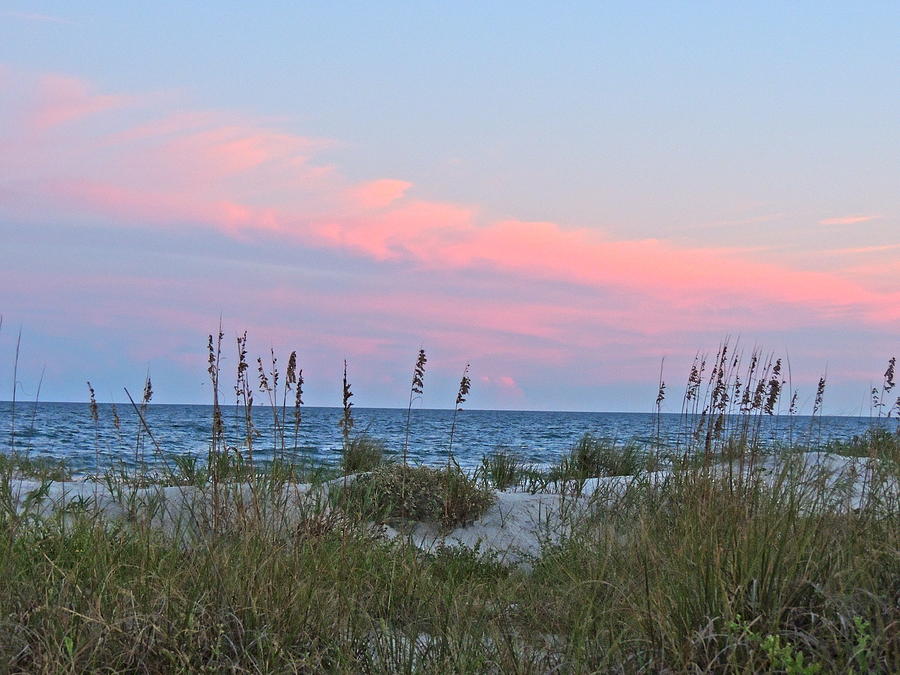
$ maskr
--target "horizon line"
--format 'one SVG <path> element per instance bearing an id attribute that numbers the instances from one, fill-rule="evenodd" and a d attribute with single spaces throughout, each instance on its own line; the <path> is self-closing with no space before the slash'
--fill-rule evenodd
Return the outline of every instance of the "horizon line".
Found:
<path id="1" fill-rule="evenodd" d="M 521 409 L 503 408 L 470 408 L 466 407 L 459 412 L 548 413 L 575 414 L 649 415 L 700 416 L 701 412 L 644 411 L 608 410 Z M 816 415 L 820 418 L 844 418 L 895 421 L 900 425 L 900 417 L 854 414 L 833 413 Z M 81 405 L 90 406 L 90 401 L 40 401 L 16 400 L 15 404 L 24 406 L 47 405 Z M 170 406 L 193 407 L 212 407 L 213 403 L 149 403 L 150 407 Z M 353 404 L 355 410 L 387 410 L 406 411 L 407 407 L 397 406 L 365 406 Z M 805 413 L 796 413 L 792 415 L 785 412 L 772 415 L 761 415 L 761 417 L 782 418 L 810 418 L 815 416 Z M 303 404 L 302 409 L 326 409 L 343 410 L 342 406 Z M 437 408 L 413 407 L 414 411 L 438 412 L 443 411 L 452 412 L 454 408 Z M 120 405 L 126 408 L 130 407 L 130 402 L 120 403 L 109 401 L 97 401 L 97 404 L 103 406 Z M 255 403 L 253 407 L 268 409 L 274 407 L 266 403 Z M 220 404 L 221 408 L 240 407 L 240 404 Z M 725 414 L 729 417 L 742 417 L 740 412 Z M 0 400 L 0 404 L 13 404 L 12 400 Z M 286 408 L 293 409 L 293 405 Z"/>

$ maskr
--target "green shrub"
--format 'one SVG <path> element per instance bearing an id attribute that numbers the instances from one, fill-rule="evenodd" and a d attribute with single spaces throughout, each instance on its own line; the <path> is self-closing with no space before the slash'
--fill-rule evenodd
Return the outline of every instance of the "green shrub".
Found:
<path id="1" fill-rule="evenodd" d="M 579 479 L 637 474 L 642 467 L 642 459 L 635 447 L 630 445 L 624 446 L 616 445 L 612 440 L 597 438 L 589 434 L 584 434 L 573 447 L 569 454 L 562 459 L 557 470 L 559 479 L 574 478 Z"/>
<path id="2" fill-rule="evenodd" d="M 343 490 L 344 507 L 358 511 L 364 517 L 377 520 L 408 519 L 417 521 L 436 522 L 447 528 L 472 522 L 494 502 L 493 492 L 466 475 L 457 468 L 437 469 L 396 464 L 379 466 L 369 473 L 359 476 Z"/>
<path id="3" fill-rule="evenodd" d="M 524 463 L 519 456 L 507 449 L 499 449 L 491 453 L 483 456 L 479 470 L 479 474 L 482 478 L 490 480 L 497 489 L 502 490 L 519 483 L 526 468 Z"/>
<path id="4" fill-rule="evenodd" d="M 832 440 L 825 444 L 824 450 L 844 456 L 859 457 L 873 457 L 900 464 L 900 426 L 893 432 L 883 427 L 873 427 L 860 435 L 856 435 L 848 440 Z"/>
<path id="5" fill-rule="evenodd" d="M 344 448 L 342 459 L 342 469 L 345 474 L 351 474 L 372 471 L 384 462 L 386 447 L 384 442 L 368 435 L 362 434 L 350 440 Z"/>
<path id="6" fill-rule="evenodd" d="M 64 460 L 41 457 L 33 457 L 16 451 L 8 454 L 0 454 L 0 473 L 41 480 L 48 480 L 56 482 L 69 480 L 72 474 L 71 470 Z"/>

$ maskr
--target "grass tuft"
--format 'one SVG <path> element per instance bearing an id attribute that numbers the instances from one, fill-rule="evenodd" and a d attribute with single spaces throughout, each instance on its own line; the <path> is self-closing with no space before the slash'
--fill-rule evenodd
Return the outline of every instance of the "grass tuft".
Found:
<path id="1" fill-rule="evenodd" d="M 346 474 L 350 474 L 373 471 L 385 461 L 386 447 L 384 441 L 371 437 L 365 433 L 348 440 L 342 456 L 342 471 Z"/>
<path id="2" fill-rule="evenodd" d="M 499 490 L 503 490 L 521 483 L 528 468 L 522 459 L 515 453 L 510 450 L 502 448 L 483 456 L 478 471 L 479 477 L 489 481 Z"/>
<path id="3" fill-rule="evenodd" d="M 343 505 L 366 518 L 381 521 L 409 520 L 438 523 L 445 528 L 471 523 L 495 501 L 494 493 L 455 467 L 440 470 L 422 466 L 416 467 L 399 464 L 382 465 L 369 473 L 361 475 L 343 489 Z"/>
<path id="4" fill-rule="evenodd" d="M 824 445 L 822 449 L 828 452 L 850 457 L 868 457 L 900 464 L 900 427 L 893 431 L 880 427 L 873 427 L 862 434 L 845 441 L 832 440 Z"/>
<path id="5" fill-rule="evenodd" d="M 759 453 L 772 447 L 763 436 L 761 418 L 778 412 L 784 385 L 780 360 L 754 351 L 747 369 L 725 341 L 713 360 L 698 353 L 682 403 L 683 430 L 674 441 L 672 469 L 665 479 L 641 473 L 663 441 L 658 427 L 654 448 L 583 436 L 557 468 L 541 472 L 504 449 L 487 456 L 476 476 L 466 476 L 452 458 L 452 436 L 470 385 L 467 366 L 457 395 L 446 469 L 384 464 L 384 444 L 365 435 L 352 439 L 351 391 L 344 369 L 343 467 L 357 476 L 340 480 L 336 466 L 308 466 L 297 445 L 303 377 L 293 353 L 282 381 L 272 352 L 269 373 L 257 359 L 258 385 L 249 382 L 245 335 L 238 339 L 238 410 L 244 438 L 236 437 L 218 406 L 221 330 L 206 345 L 215 401 L 208 459 L 165 455 L 146 422 L 152 391 L 149 376 L 137 412 L 141 421 L 132 467 L 97 469 L 98 488 L 61 497 L 52 482 L 72 478 L 64 464 L 22 454 L 23 433 L 11 422 L 9 450 L 0 463 L 0 672 L 742 672 L 837 673 L 900 672 L 900 493 L 899 433 L 893 433 L 894 358 L 871 399 L 879 418 L 870 431 L 848 441 L 818 445 L 825 378 L 820 379 L 808 432 L 798 428 L 779 464 Z M 509 567 L 503 551 L 453 545 L 420 550 L 411 536 L 389 539 L 383 525 L 426 521 L 448 530 L 482 516 L 498 497 L 489 486 L 521 485 L 525 491 L 551 493 L 562 480 L 635 474 L 636 480 L 597 481 L 590 494 L 543 494 L 541 504 L 572 505 L 563 536 L 528 557 L 529 567 Z M 253 393 L 258 390 L 271 403 L 276 442 L 273 462 L 254 461 Z M 810 474 L 802 465 L 811 449 L 858 457 L 841 477 Z M 508 534 L 524 520 L 507 507 L 529 496 L 503 494 L 504 504 L 491 511 Z M 295 396 L 293 448 L 286 442 L 288 392 Z M 189 513 L 167 510 L 176 492 Z M 410 393 L 421 393 L 423 371 L 416 371 Z M 790 413 L 795 412 L 796 392 L 788 384 Z M 157 454 L 148 473 L 144 449 Z M 666 398 L 661 375 L 657 411 Z"/>
<path id="6" fill-rule="evenodd" d="M 568 455 L 562 459 L 557 469 L 560 479 L 583 479 L 595 477 L 606 477 L 638 474 L 646 463 L 637 448 L 632 444 L 621 446 L 611 440 L 596 437 L 590 434 L 584 434 L 576 443 Z"/>
<path id="7" fill-rule="evenodd" d="M 34 457 L 17 451 L 10 454 L 0 453 L 0 476 L 18 477 L 43 481 L 50 481 L 57 482 L 69 480 L 72 475 L 71 470 L 64 460 L 42 457 Z"/>

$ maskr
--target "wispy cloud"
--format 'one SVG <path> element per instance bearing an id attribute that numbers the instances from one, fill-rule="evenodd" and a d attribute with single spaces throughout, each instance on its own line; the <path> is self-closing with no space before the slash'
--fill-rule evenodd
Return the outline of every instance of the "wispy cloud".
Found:
<path id="1" fill-rule="evenodd" d="M 849 216 L 827 218 L 818 221 L 818 224 L 827 226 L 838 225 L 851 225 L 870 221 L 878 219 L 881 216 L 875 215 L 851 215 Z"/>
<path id="2" fill-rule="evenodd" d="M 887 244 L 885 245 L 879 245 L 859 247 L 852 247 L 833 249 L 828 249 L 818 252 L 817 255 L 844 255 L 863 254 L 878 253 L 900 249 L 900 244 Z"/>
<path id="3" fill-rule="evenodd" d="M 136 101 L 136 97 L 120 94 L 105 94 L 95 92 L 89 84 L 77 78 L 55 75 L 41 76 L 36 84 L 36 95 L 33 108 L 30 112 L 30 123 L 33 129 L 43 131 L 56 126 L 125 106 Z"/>
<path id="4" fill-rule="evenodd" d="M 352 180 L 322 152 L 334 142 L 307 137 L 226 111 L 190 110 L 174 99 L 103 92 L 77 77 L 31 76 L 7 72 L 9 84 L 0 90 L 0 213 L 32 225 L 60 224 L 76 234 L 85 222 L 144 232 L 147 239 L 168 236 L 269 248 L 290 261 L 304 258 L 303 283 L 274 282 L 280 274 L 257 265 L 258 287 L 228 290 L 242 323 L 256 316 L 268 334 L 299 338 L 327 355 L 336 350 L 382 355 L 411 335 L 462 360 L 485 358 L 501 364 L 486 372 L 492 389 L 510 396 L 526 390 L 532 368 L 582 360 L 574 355 L 594 354 L 600 344 L 632 355 L 666 334 L 694 347 L 711 334 L 830 327 L 837 331 L 865 324 L 874 331 L 893 332 L 900 321 L 900 294 L 880 269 L 865 277 L 834 270 L 815 271 L 772 260 L 763 250 L 716 246 L 687 246 L 660 239 L 615 239 L 599 228 L 571 227 L 559 222 L 491 218 L 477 205 L 421 198 L 411 181 L 375 176 L 367 180 Z M 202 333 L 210 318 L 207 303 L 222 284 L 182 278 L 156 293 L 139 281 L 132 284 L 142 301 L 113 297 L 97 313 L 98 321 L 124 310 L 158 318 L 159 330 L 189 327 Z M 80 306 L 59 296 L 86 287 L 84 278 L 48 279 L 46 287 L 29 280 L 28 302 L 59 303 L 62 315 Z M 124 286 L 105 278 L 90 295 L 97 298 Z M 339 281 L 333 288 L 308 282 L 317 270 Z M 305 319 L 302 336 L 282 308 Z M 255 273 L 242 271 L 243 284 Z M 876 216 L 853 216 L 859 223 Z"/>
<path id="5" fill-rule="evenodd" d="M 609 294 L 625 289 L 681 303 L 751 305 L 760 302 L 794 304 L 830 317 L 849 309 L 878 321 L 897 315 L 897 296 L 886 297 L 832 273 L 816 272 L 758 260 L 757 254 L 735 248 L 683 246 L 656 239 L 616 240 L 593 228 L 571 228 L 558 223 L 485 219 L 478 206 L 412 198 L 408 181 L 382 178 L 358 183 L 345 178 L 337 168 L 316 159 L 325 142 L 274 129 L 224 113 L 192 113 L 140 97 L 97 92 L 89 83 L 70 77 L 44 75 L 19 92 L 12 91 L 7 105 L 25 107 L 28 133 L 17 133 L 7 125 L 7 151 L 0 163 L 0 179 L 15 183 L 22 175 L 32 176 L 30 204 L 42 203 L 43 217 L 71 212 L 116 219 L 121 225 L 212 227 L 233 238 L 276 237 L 296 247 L 341 250 L 386 263 L 403 263 L 430 270 L 491 270 L 525 279 L 574 283 Z M 863 222 L 876 216 L 853 216 L 841 222 Z M 89 124 L 102 113 L 103 125 Z"/>
<path id="6" fill-rule="evenodd" d="M 786 213 L 781 212 L 777 212 L 755 216 L 740 218 L 718 220 L 681 226 L 677 229 L 680 231 L 688 231 L 714 229 L 729 228 L 746 225 L 775 222 L 784 218 Z"/>
<path id="7" fill-rule="evenodd" d="M 75 22 L 69 19 L 59 16 L 42 13 L 28 12 L 10 10 L 0 11 L 0 16 L 27 21 L 44 23 L 65 24 L 74 24 Z"/>

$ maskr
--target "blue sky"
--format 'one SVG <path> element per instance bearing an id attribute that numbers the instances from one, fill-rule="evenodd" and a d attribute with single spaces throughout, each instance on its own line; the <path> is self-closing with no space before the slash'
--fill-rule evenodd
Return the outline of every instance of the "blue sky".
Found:
<path id="1" fill-rule="evenodd" d="M 321 385 L 312 385 L 312 402 L 328 403 L 335 397 L 330 376 L 345 355 L 357 365 L 362 404 L 391 405 L 401 401 L 407 366 L 420 344 L 434 352 L 435 386 L 451 391 L 463 361 L 472 360 L 486 380 L 472 394 L 478 407 L 649 409 L 659 360 L 666 355 L 676 382 L 696 349 L 713 349 L 726 334 L 791 355 L 807 389 L 826 365 L 834 375 L 836 412 L 855 412 L 898 344 L 898 236 L 900 8 L 896 3 L 439 3 L 0 3 L 0 141 L 8 152 L 0 167 L 0 230 L 7 281 L 1 296 L 0 358 L 8 362 L 15 329 L 24 328 L 28 382 L 48 363 L 47 398 L 78 399 L 86 375 L 118 391 L 122 380 L 158 372 L 162 399 L 203 401 L 202 343 L 221 313 L 231 334 L 248 327 L 260 346 L 304 350 Z M 176 133 L 203 134 L 202 151 L 237 168 L 226 176 L 203 163 L 184 169 L 192 178 L 166 184 L 191 159 L 108 138 L 159 120 L 203 120 Z M 746 277 L 748 287 L 695 277 L 718 266 Z M 237 136 L 262 157 L 257 164 L 230 154 Z M 91 193 L 73 196 L 73 183 L 88 177 Z M 224 204 L 243 210 L 237 222 L 220 215 Z M 287 180 L 299 162 L 307 167 L 300 185 Z M 32 124 L 53 105 L 52 123 Z M 184 147 L 197 148 L 198 136 L 184 136 Z M 146 143 L 169 143 L 170 130 Z"/>

